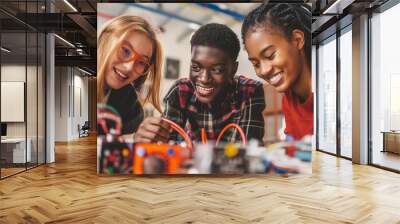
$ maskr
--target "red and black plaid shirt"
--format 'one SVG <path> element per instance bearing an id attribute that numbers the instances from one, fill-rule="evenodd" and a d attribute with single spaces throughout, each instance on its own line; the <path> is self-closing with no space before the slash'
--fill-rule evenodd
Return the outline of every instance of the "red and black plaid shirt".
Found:
<path id="1" fill-rule="evenodd" d="M 211 105 L 202 103 L 195 97 L 195 87 L 191 81 L 186 78 L 178 80 L 171 88 L 164 99 L 164 116 L 173 121 L 185 129 L 190 138 L 194 141 L 201 141 L 201 129 L 204 128 L 206 132 L 208 140 L 216 140 L 221 130 L 228 124 L 233 122 L 239 125 L 243 130 L 249 140 L 254 138 L 261 142 L 264 134 L 264 119 L 262 113 L 265 107 L 264 93 L 262 83 L 242 76 L 234 77 L 234 83 L 223 89 L 221 94 L 214 99 Z M 236 129 L 232 128 L 224 133 L 222 141 L 241 141 L 240 135 Z M 180 141 L 181 139 L 176 132 L 171 135 L 171 140 Z"/>

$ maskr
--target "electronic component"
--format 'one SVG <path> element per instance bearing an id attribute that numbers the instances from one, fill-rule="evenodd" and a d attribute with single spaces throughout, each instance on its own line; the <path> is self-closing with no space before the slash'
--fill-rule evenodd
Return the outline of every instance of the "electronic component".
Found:
<path id="1" fill-rule="evenodd" d="M 213 150 L 213 156 L 211 166 L 211 173 L 226 174 L 242 174 L 248 172 L 248 161 L 246 155 L 246 149 L 235 144 L 231 143 L 226 143 L 228 144 L 215 146 Z"/>
<path id="2" fill-rule="evenodd" d="M 101 142 L 101 153 L 99 163 L 99 173 L 112 174 L 132 174 L 133 160 L 134 153 L 133 144 L 124 142 L 113 141 L 111 142 Z"/>
<path id="3" fill-rule="evenodd" d="M 182 152 L 184 149 L 180 145 L 160 144 L 135 144 L 134 166 L 133 170 L 134 174 L 176 174 L 181 164 L 185 157 Z"/>
<path id="4" fill-rule="evenodd" d="M 111 108 L 107 106 L 100 107 L 98 118 L 98 125 L 102 130 L 104 134 L 98 136 L 99 173 L 116 174 L 232 174 L 259 173 L 268 173 L 272 172 L 280 174 L 299 173 L 311 173 L 311 138 L 306 138 L 301 141 L 291 141 L 272 144 L 266 147 L 258 146 L 258 141 L 251 141 L 247 144 L 247 139 L 242 129 L 236 124 L 232 123 L 227 125 L 219 134 L 215 143 L 212 141 L 207 141 L 207 137 L 204 129 L 201 130 L 201 143 L 196 143 L 193 145 L 190 139 L 182 128 L 170 120 L 163 118 L 170 126 L 182 136 L 185 141 L 180 144 L 143 143 L 123 142 L 119 137 L 121 126 L 121 120 L 117 113 Z M 219 143 L 223 135 L 228 128 L 236 128 L 242 139 L 242 143 Z"/>

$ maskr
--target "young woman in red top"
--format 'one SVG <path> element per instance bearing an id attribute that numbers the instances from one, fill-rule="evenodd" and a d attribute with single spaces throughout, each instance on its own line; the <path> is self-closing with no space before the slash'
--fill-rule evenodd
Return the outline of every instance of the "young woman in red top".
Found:
<path id="1" fill-rule="evenodd" d="M 242 37 L 249 59 L 252 63 L 258 76 L 265 80 L 279 92 L 284 93 L 282 105 L 286 125 L 285 130 L 285 134 L 299 140 L 304 136 L 313 134 L 313 94 L 311 88 L 311 11 L 309 6 L 305 4 L 270 3 L 261 5 L 248 14 L 242 26 Z"/>

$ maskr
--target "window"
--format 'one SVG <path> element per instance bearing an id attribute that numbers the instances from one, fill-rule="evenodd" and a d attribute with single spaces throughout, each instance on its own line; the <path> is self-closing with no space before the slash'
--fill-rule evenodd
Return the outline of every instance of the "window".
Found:
<path id="1" fill-rule="evenodd" d="M 344 29 L 339 39 L 340 43 L 340 108 L 340 154 L 345 157 L 352 158 L 352 35 L 351 26 L 347 27 L 349 28 Z"/>
<path id="2" fill-rule="evenodd" d="M 336 88 L 336 43 L 336 36 L 331 36 L 326 42 L 319 45 L 318 52 L 318 101 L 317 105 L 318 109 L 318 149 L 328 152 L 336 154 Z"/>
<path id="3" fill-rule="evenodd" d="M 400 51 L 400 45 L 398 41 L 399 30 L 395 28 L 400 20 L 400 3 L 382 13 L 373 15 L 371 19 L 371 75 L 371 97 L 370 101 L 371 107 L 371 124 L 372 156 L 372 163 L 378 165 L 393 169 L 400 170 L 400 132 L 395 132 L 400 130 L 400 102 L 399 98 L 400 94 L 400 69 L 398 55 Z"/>

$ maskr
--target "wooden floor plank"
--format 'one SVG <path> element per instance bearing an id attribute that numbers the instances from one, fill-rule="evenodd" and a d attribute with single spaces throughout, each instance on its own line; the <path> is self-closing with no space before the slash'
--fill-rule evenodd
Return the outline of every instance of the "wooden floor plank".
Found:
<path id="1" fill-rule="evenodd" d="M 0 223 L 400 223 L 400 175 L 369 166 L 356 165 L 347 160 L 340 159 L 320 152 L 313 152 L 313 174 L 289 177 L 256 175 L 248 176 L 204 177 L 177 177 L 97 176 L 96 171 L 96 138 L 88 137 L 75 142 L 56 144 L 56 163 L 42 166 L 0 181 Z"/>

